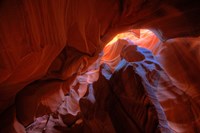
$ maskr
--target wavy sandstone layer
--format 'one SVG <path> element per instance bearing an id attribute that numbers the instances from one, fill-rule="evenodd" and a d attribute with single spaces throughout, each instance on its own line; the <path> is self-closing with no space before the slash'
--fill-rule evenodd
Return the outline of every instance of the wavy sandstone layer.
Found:
<path id="1" fill-rule="evenodd" d="M 44 130 L 47 132 L 64 132 L 68 131 L 75 132 L 163 132 L 177 132 L 194 133 L 200 131 L 200 94 L 199 90 L 200 86 L 200 45 L 199 41 L 200 29 L 200 19 L 198 15 L 200 14 L 199 1 L 179 0 L 154 0 L 150 1 L 134 0 L 120 0 L 106 1 L 99 0 L 95 1 L 89 0 L 50 0 L 46 1 L 42 0 L 2 0 L 0 3 L 0 132 L 41 132 Z M 127 32 L 119 36 L 110 42 L 113 37 L 122 32 Z M 139 30 L 142 29 L 150 29 L 153 33 L 147 30 Z"/>

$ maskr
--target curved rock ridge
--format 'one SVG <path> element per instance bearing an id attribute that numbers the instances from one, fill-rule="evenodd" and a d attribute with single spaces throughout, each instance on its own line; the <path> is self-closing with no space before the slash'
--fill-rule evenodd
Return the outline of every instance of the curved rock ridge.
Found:
<path id="1" fill-rule="evenodd" d="M 154 74 L 158 73 L 160 76 L 159 80 L 157 83 L 156 92 L 155 92 L 158 99 L 164 110 L 168 120 L 170 127 L 176 132 L 199 132 L 199 97 L 200 93 L 199 92 L 199 86 L 200 80 L 199 73 L 199 48 L 200 48 L 199 41 L 199 37 L 195 38 L 181 38 L 171 39 L 165 42 L 159 42 L 154 44 L 150 44 L 151 47 L 144 43 L 142 46 L 150 49 L 154 54 L 154 58 L 150 51 L 140 49 L 140 52 L 144 52 L 147 60 L 140 69 L 138 67 L 138 71 L 144 80 L 149 80 L 150 84 L 154 78 Z M 129 54 L 129 58 L 126 59 L 130 61 L 130 55 L 132 59 L 133 60 L 138 60 L 136 55 L 131 55 L 135 52 L 132 52 L 131 48 L 127 48 L 127 52 L 131 53 Z M 112 49 L 118 49 L 115 46 L 119 48 L 119 49 L 115 51 L 119 51 L 120 47 L 118 47 L 119 43 L 115 43 L 118 45 L 110 45 L 106 47 L 107 53 Z M 115 65 L 117 60 L 112 60 L 107 62 L 111 68 Z M 145 71 L 150 69 L 152 66 L 154 70 L 155 69 L 152 73 L 148 72 L 147 77 L 144 76 Z M 111 58 L 115 59 L 115 57 L 120 58 L 119 56 L 114 56 Z M 135 43 L 140 46 L 143 43 Z M 143 68 L 145 63 L 147 68 Z M 153 64 L 158 64 L 154 67 Z M 126 43 L 124 42 L 121 44 L 123 45 Z M 134 47 L 132 49 L 135 49 L 135 45 Z"/>
<path id="2" fill-rule="evenodd" d="M 170 39 L 165 42 L 156 41 L 155 43 L 150 43 L 154 41 L 156 36 L 151 33 L 152 32 L 146 31 L 142 32 L 140 38 L 136 37 L 130 33 L 125 33 L 126 37 L 132 40 L 136 44 L 152 51 L 156 59 L 165 71 L 164 75 L 160 71 L 161 78 L 163 83 L 158 84 L 160 89 L 165 91 L 158 91 L 158 98 L 161 104 L 164 103 L 162 107 L 166 106 L 167 110 L 166 114 L 168 118 L 169 123 L 173 129 L 177 132 L 198 132 L 199 130 L 199 101 L 200 91 L 199 93 L 200 80 L 199 82 L 200 77 L 198 73 L 200 72 L 200 62 L 199 64 L 200 54 L 199 56 L 200 50 L 199 37 L 193 38 L 180 38 Z M 106 46 L 106 49 L 117 46 L 118 45 L 112 46 Z M 149 33 L 154 38 L 148 37 Z M 183 116 L 179 116 L 179 114 L 184 114 Z M 143 38 L 145 40 L 143 43 Z"/>
<path id="3" fill-rule="evenodd" d="M 41 132 L 44 130 L 48 132 L 78 132 L 82 131 L 87 132 L 94 132 L 97 130 L 100 132 L 118 132 L 122 131 L 127 132 L 131 130 L 135 132 L 155 131 L 164 132 L 199 132 L 199 122 L 198 118 L 199 114 L 199 105 L 198 100 L 191 98 L 192 93 L 183 91 L 185 90 L 179 86 L 175 80 L 172 80 L 173 75 L 168 76 L 170 71 L 165 71 L 166 67 L 162 68 L 156 59 L 160 56 L 165 55 L 160 52 L 156 52 L 157 56 L 154 56 L 151 51 L 137 46 L 130 40 L 120 39 L 112 44 L 105 47 L 103 56 L 87 69 L 85 73 L 77 76 L 71 85 L 67 90 L 63 89 L 64 85 L 62 81 L 52 82 L 51 80 L 48 82 L 40 81 L 35 83 L 23 91 L 19 93 L 19 101 L 17 100 L 20 111 L 17 110 L 17 120 L 14 115 L 16 126 L 14 130 L 18 129 L 20 132 L 24 131 L 23 126 L 17 121 L 19 120 L 25 126 L 34 120 L 36 121 L 26 128 L 26 132 Z M 52 91 L 47 91 L 50 93 L 46 93 L 44 89 L 45 95 L 41 93 L 37 94 L 37 98 L 33 97 L 27 97 L 28 94 L 33 93 L 33 90 L 40 92 L 42 91 L 38 89 L 37 85 L 44 88 L 52 88 Z M 23 102 L 25 107 L 26 105 L 33 101 L 32 108 L 39 103 L 43 106 L 37 108 L 36 113 L 30 114 L 34 109 L 28 108 L 23 108 Z M 196 39 L 189 39 L 188 42 L 195 42 Z M 121 121 L 127 121 L 124 126 Z M 174 42 L 178 42 L 179 39 L 174 39 Z M 40 95 L 42 101 L 38 101 Z M 34 103 L 34 99 L 39 102 Z M 196 93 L 197 97 L 200 93 Z M 109 56 L 105 53 L 109 53 L 110 52 Z M 101 70 L 99 67 L 101 63 Z M 58 89 L 55 88 L 60 85 Z M 173 42 L 171 39 L 169 42 Z M 185 114 L 180 116 L 179 114 Z M 180 117 L 174 117 L 178 115 Z M 39 117 L 36 119 L 33 117 Z M 149 121 L 146 121 L 147 117 Z"/>
<path id="4" fill-rule="evenodd" d="M 121 55 L 122 60 L 118 62 L 114 71 L 112 73 L 112 70 L 107 62 L 105 62 L 101 65 L 100 76 L 98 80 L 94 77 L 99 77 L 94 75 L 90 80 L 84 77 L 88 74 L 92 74 L 92 72 L 83 74 L 81 82 L 87 81 L 85 87 L 79 85 L 78 91 L 74 91 L 72 88 L 69 96 L 64 96 L 66 97 L 63 104 L 59 108 L 55 114 L 49 116 L 46 116 L 36 119 L 36 121 L 27 128 L 28 132 L 42 131 L 44 129 L 48 132 L 59 132 L 66 131 L 81 130 L 81 129 L 85 132 L 122 132 L 120 131 L 129 132 L 131 131 L 136 132 L 171 132 L 171 131 L 164 113 L 159 103 L 155 92 L 159 78 L 159 72 L 156 73 L 156 69 L 160 69 L 159 64 L 155 61 L 151 52 L 142 48 L 139 48 L 135 45 L 129 44 L 130 40 L 129 41 L 123 40 L 119 40 L 118 44 L 126 42 L 123 49 L 119 47 Z M 65 120 L 71 118 L 70 114 L 74 116 L 72 120 L 74 124 L 71 124 L 74 126 L 67 125 Z M 137 52 L 144 57 L 146 57 L 141 59 L 139 56 L 133 56 L 130 52 Z M 88 92 L 84 91 L 84 95 L 78 96 L 79 92 L 84 89 L 84 90 L 88 89 Z M 131 62 L 126 62 L 131 58 L 138 59 Z M 73 107 L 77 113 L 69 112 Z M 151 79 L 145 76 L 151 75 Z M 123 125 L 122 121 L 126 121 Z M 59 127 L 55 129 L 54 126 Z M 70 103 L 69 97 L 72 102 Z M 101 64 L 103 61 L 101 59 Z M 134 49 L 130 48 L 134 47 Z M 83 122 L 80 124 L 79 122 Z"/>
<path id="5" fill-rule="evenodd" d="M 171 39 L 163 43 L 161 43 L 155 46 L 155 50 L 156 58 L 159 62 L 171 80 L 168 84 L 174 83 L 174 86 L 168 85 L 168 89 L 173 95 L 171 96 L 166 93 L 166 97 L 170 97 L 167 101 L 163 99 L 164 92 L 161 97 L 162 100 L 161 105 L 163 102 L 163 106 L 166 106 L 166 116 L 168 116 L 169 123 L 172 127 L 176 127 L 176 132 L 199 132 L 200 122 L 199 117 L 200 119 L 200 101 L 199 103 L 200 93 L 199 89 L 200 83 L 200 65 L 199 60 L 200 56 L 199 54 L 200 50 L 199 38 L 181 38 Z M 162 88 L 167 84 L 161 84 Z M 168 80 L 164 76 L 163 79 Z"/>

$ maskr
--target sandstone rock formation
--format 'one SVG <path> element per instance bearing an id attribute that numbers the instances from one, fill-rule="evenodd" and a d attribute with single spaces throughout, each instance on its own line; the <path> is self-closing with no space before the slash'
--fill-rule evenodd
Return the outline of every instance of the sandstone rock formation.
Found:
<path id="1" fill-rule="evenodd" d="M 190 133 L 200 132 L 200 75 L 200 45 L 199 41 L 200 29 L 200 1 L 178 0 L 154 0 L 150 1 L 134 0 L 121 0 L 105 1 L 99 0 L 95 1 L 89 0 L 84 1 L 80 0 L 51 0 L 47 1 L 41 0 L 1 0 L 0 5 L 0 123 L 0 132 L 16 132 L 20 133 L 25 132 L 126 132 L 181 132 Z M 109 43 L 113 37 L 122 32 L 127 32 L 123 35 L 118 35 L 113 41 Z"/>

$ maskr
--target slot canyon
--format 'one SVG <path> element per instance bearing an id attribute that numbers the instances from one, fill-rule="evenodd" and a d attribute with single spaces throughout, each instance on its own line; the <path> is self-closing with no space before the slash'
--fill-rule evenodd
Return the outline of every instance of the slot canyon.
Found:
<path id="1" fill-rule="evenodd" d="M 122 133 L 200 133 L 200 0 L 194 0 L 75 0 L 0 0 L 0 133 Z"/>

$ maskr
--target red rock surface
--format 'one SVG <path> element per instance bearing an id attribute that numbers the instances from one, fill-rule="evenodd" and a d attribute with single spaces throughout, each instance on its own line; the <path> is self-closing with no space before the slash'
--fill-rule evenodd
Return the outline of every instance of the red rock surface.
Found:
<path id="1" fill-rule="evenodd" d="M 199 116 L 200 98 L 199 96 L 200 80 L 199 74 L 200 70 L 200 47 L 199 43 L 200 27 L 200 19 L 198 15 L 200 14 L 199 1 L 180 0 L 156 0 L 148 1 L 132 0 L 118 1 L 66 0 L 49 1 L 37 0 L 1 0 L 0 5 L 0 122 L 0 132 L 29 132 L 38 130 L 41 133 L 44 127 L 47 132 L 64 132 L 68 131 L 75 132 L 123 132 L 187 132 L 199 132 L 200 128 Z M 137 36 L 129 39 L 125 38 L 112 43 L 115 45 L 106 45 L 117 34 L 126 31 Z M 154 32 L 144 31 L 138 29 L 149 29 Z M 104 56 L 102 52 L 104 47 Z"/>

